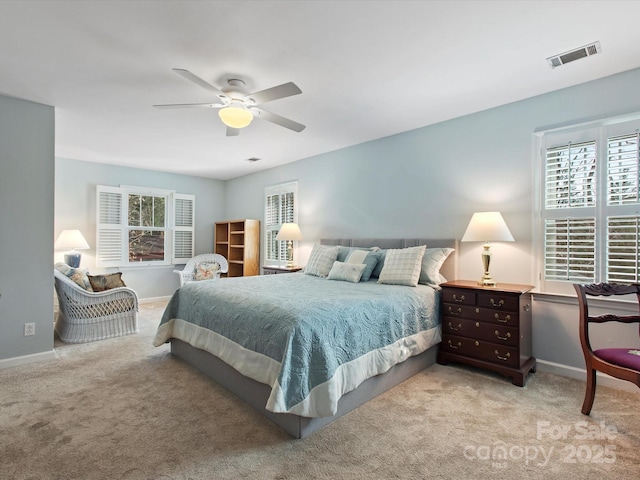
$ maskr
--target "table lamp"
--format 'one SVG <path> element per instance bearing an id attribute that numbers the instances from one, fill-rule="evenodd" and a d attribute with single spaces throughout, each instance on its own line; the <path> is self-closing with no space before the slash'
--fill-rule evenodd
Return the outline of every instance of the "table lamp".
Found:
<path id="1" fill-rule="evenodd" d="M 484 274 L 478 284 L 484 286 L 495 286 L 496 282 L 492 278 L 489 272 L 489 268 L 491 257 L 490 242 L 500 241 L 498 242 L 515 241 L 507 226 L 502 216 L 499 212 L 479 212 L 474 213 L 461 240 L 463 242 L 475 242 L 479 241 L 484 242 L 482 255 L 482 259 L 484 270 Z"/>
<path id="2" fill-rule="evenodd" d="M 302 235 L 298 224 L 294 223 L 283 223 L 276 237 L 276 240 L 281 241 L 287 241 L 287 268 L 293 268 L 294 265 L 293 260 L 293 241 L 302 240 Z"/>
<path id="3" fill-rule="evenodd" d="M 81 260 L 81 254 L 76 250 L 89 249 L 90 247 L 79 230 L 63 230 L 56 242 L 54 248 L 56 250 L 68 250 L 64 257 L 65 263 L 71 267 L 78 268 Z"/>

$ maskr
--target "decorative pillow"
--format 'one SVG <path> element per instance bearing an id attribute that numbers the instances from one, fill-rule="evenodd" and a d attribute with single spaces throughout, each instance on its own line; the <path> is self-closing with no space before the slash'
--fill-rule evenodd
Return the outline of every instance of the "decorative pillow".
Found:
<path id="1" fill-rule="evenodd" d="M 378 260 L 377 264 L 374 269 L 371 276 L 375 278 L 379 277 L 383 267 L 386 255 L 387 249 L 381 249 L 376 247 L 374 251 L 375 251 L 380 254 Z"/>
<path id="2" fill-rule="evenodd" d="M 88 276 L 89 281 L 94 292 L 100 292 L 120 287 L 126 287 L 125 283 L 121 279 L 122 272 L 118 272 L 112 274 Z"/>
<path id="3" fill-rule="evenodd" d="M 310 275 L 322 277 L 327 277 L 333 265 L 337 258 L 339 248 L 338 246 L 314 245 L 307 264 L 304 268 L 304 273 Z"/>
<path id="4" fill-rule="evenodd" d="M 335 261 L 327 277 L 328 280 L 334 280 L 345 281 L 355 283 L 359 282 L 367 265 L 363 264 L 347 263 Z"/>
<path id="5" fill-rule="evenodd" d="M 209 262 L 204 262 L 196 265 L 194 276 L 194 280 L 198 281 L 202 280 L 206 280 L 215 278 L 217 273 L 220 269 L 220 265 L 216 262 L 208 263 Z"/>
<path id="6" fill-rule="evenodd" d="M 345 260 L 345 263 L 356 264 L 365 264 L 365 267 L 362 273 L 361 281 L 365 282 L 369 280 L 373 271 L 376 266 L 381 255 L 379 252 L 360 249 L 353 249 L 348 255 Z"/>
<path id="7" fill-rule="evenodd" d="M 438 286 L 442 281 L 442 277 L 440 274 L 440 269 L 443 263 L 454 250 L 451 248 L 426 248 L 422 261 L 421 271 L 418 283 L 433 286 Z"/>
<path id="8" fill-rule="evenodd" d="M 64 275 L 66 276 L 82 288 L 88 291 L 93 291 L 92 286 L 89 279 L 87 274 L 83 270 L 71 267 L 63 262 L 59 262 L 54 265 L 54 268 Z"/>
<path id="9" fill-rule="evenodd" d="M 413 286 L 417 286 L 421 271 L 422 261 L 426 248 L 425 244 L 420 246 L 412 247 L 401 249 L 387 249 L 383 267 L 377 283 Z"/>
<path id="10" fill-rule="evenodd" d="M 355 247 L 339 246 L 338 256 L 336 261 L 345 262 L 347 258 L 353 251 L 358 250 L 373 251 L 379 249 L 376 247 L 369 247 L 371 248 L 363 247 Z"/>

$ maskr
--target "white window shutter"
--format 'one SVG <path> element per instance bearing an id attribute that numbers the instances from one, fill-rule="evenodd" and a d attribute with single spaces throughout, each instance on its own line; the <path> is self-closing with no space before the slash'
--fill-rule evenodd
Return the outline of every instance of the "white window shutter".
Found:
<path id="1" fill-rule="evenodd" d="M 117 267 L 126 263 L 125 254 L 125 232 L 123 225 L 124 205 L 123 207 L 124 195 L 122 188 L 98 185 L 97 188 L 97 210 L 96 221 L 97 227 L 96 238 L 97 242 L 96 249 L 96 266 L 101 267 Z"/>
<path id="2" fill-rule="evenodd" d="M 265 213 L 264 228 L 265 250 L 265 262 L 273 264 L 283 264 L 287 261 L 288 255 L 287 241 L 277 241 L 276 237 L 283 223 L 297 223 L 297 181 L 287 183 L 265 188 Z"/>
<path id="3" fill-rule="evenodd" d="M 595 218 L 580 218 L 546 219 L 544 236 L 545 240 L 544 253 L 544 261 L 545 279 L 550 280 L 560 280 L 576 282 L 593 283 L 595 279 Z"/>
<path id="4" fill-rule="evenodd" d="M 547 149 L 545 176 L 545 209 L 555 209 L 595 206 L 597 189 L 596 178 L 596 141 L 575 144 L 569 144 Z"/>
<path id="5" fill-rule="evenodd" d="M 607 218 L 607 282 L 616 283 L 636 283 L 640 277 L 640 237 L 639 233 L 640 225 L 640 216 L 617 216 Z"/>
<path id="6" fill-rule="evenodd" d="M 174 227 L 173 244 L 172 263 L 179 264 L 185 263 L 194 256 L 194 236 L 195 202 L 195 196 L 186 194 L 174 194 Z"/>
<path id="7" fill-rule="evenodd" d="M 608 205 L 634 205 L 640 203 L 640 190 L 638 184 L 640 180 L 639 164 L 640 160 L 639 147 L 640 149 L 639 133 L 619 136 L 608 139 L 607 148 L 608 157 L 607 166 L 608 174 L 607 178 L 608 182 L 607 187 L 607 201 Z"/>

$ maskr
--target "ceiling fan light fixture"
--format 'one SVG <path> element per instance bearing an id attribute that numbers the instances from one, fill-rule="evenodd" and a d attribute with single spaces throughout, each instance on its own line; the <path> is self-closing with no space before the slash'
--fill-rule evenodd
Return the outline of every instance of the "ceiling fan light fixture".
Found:
<path id="1" fill-rule="evenodd" d="M 253 118 L 253 114 L 247 109 L 234 106 L 228 106 L 219 110 L 219 116 L 223 123 L 229 127 L 238 129 L 246 127 L 250 124 Z"/>

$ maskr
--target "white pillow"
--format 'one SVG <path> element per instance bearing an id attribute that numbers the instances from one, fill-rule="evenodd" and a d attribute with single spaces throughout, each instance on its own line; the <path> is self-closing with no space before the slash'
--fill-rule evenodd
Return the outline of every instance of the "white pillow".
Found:
<path id="1" fill-rule="evenodd" d="M 327 277 L 333 265 L 337 258 L 339 246 L 318 245 L 314 245 L 307 264 L 304 268 L 304 273 L 310 275 L 322 277 Z"/>
<path id="2" fill-rule="evenodd" d="M 379 284 L 389 284 L 413 286 L 417 286 L 420 276 L 422 261 L 426 248 L 425 244 L 420 246 L 412 247 L 401 249 L 387 249 L 383 267 L 378 280 Z"/>
<path id="3" fill-rule="evenodd" d="M 333 280 L 346 281 L 354 283 L 358 283 L 367 264 L 357 264 L 335 261 L 328 275 L 327 280 Z"/>
<path id="4" fill-rule="evenodd" d="M 436 286 L 445 281 L 440 273 L 440 269 L 443 263 L 454 250 L 451 248 L 426 248 L 422 261 L 421 271 L 418 283 L 432 286 Z"/>

